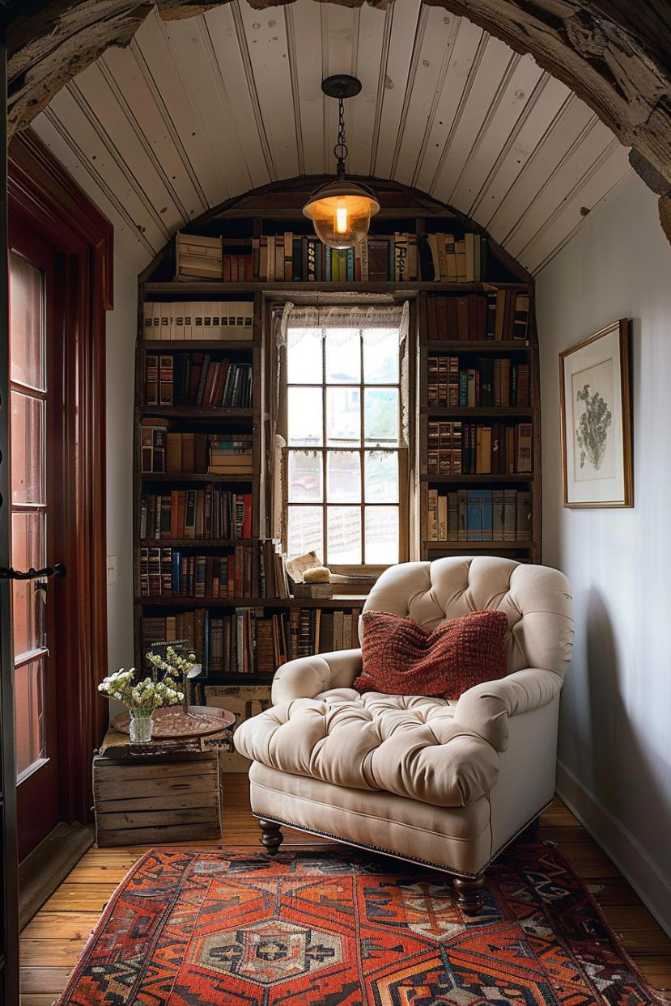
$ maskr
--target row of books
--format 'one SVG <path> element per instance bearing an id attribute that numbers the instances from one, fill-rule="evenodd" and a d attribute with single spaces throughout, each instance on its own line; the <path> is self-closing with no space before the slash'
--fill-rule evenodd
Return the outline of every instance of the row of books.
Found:
<path id="1" fill-rule="evenodd" d="M 443 407 L 509 407 L 513 406 L 526 407 L 530 406 L 530 369 L 528 363 L 515 363 L 508 357 L 478 357 L 472 366 L 462 366 L 463 360 L 455 355 L 429 355 L 427 362 L 428 377 L 427 386 L 427 403 Z"/>
<path id="2" fill-rule="evenodd" d="M 483 294 L 468 294 L 460 296 L 431 296 L 427 302 L 427 324 L 429 340 L 473 341 L 489 341 L 526 340 L 528 336 L 530 302 L 528 293 L 512 289 L 496 289 Z"/>
<path id="3" fill-rule="evenodd" d="M 532 472 L 532 423 L 505 424 L 501 423 L 485 424 L 464 423 L 460 421 L 430 421 L 427 425 L 427 475 L 448 476 L 464 474 L 525 474 Z"/>
<path id="4" fill-rule="evenodd" d="M 231 254 L 226 251 L 226 238 L 178 234 L 176 240 L 176 279 L 201 278 L 237 282 L 255 279 L 266 282 L 294 282 L 403 281 L 478 282 L 485 277 L 488 245 L 485 236 L 468 232 L 462 238 L 448 233 L 417 234 L 396 232 L 392 235 L 372 235 L 360 242 L 355 248 L 344 251 L 327 248 L 317 238 L 288 231 L 279 234 L 250 238 L 251 253 Z"/>
<path id="5" fill-rule="evenodd" d="M 139 549 L 137 576 L 140 597 L 163 597 L 168 598 L 180 596 L 215 599 L 272 597 L 286 599 L 289 595 L 289 585 L 282 557 L 275 542 L 269 539 L 257 541 L 239 541 L 228 553 L 208 554 L 191 553 L 180 548 L 153 546 L 143 546 Z"/>
<path id="6" fill-rule="evenodd" d="M 234 493 L 211 485 L 202 489 L 176 490 L 161 494 L 148 494 L 141 498 L 139 512 L 139 535 L 141 539 L 246 539 L 252 537 L 253 517 L 252 495 L 248 493 Z"/>
<path id="7" fill-rule="evenodd" d="M 206 677 L 213 678 L 220 675 L 248 675 L 271 676 L 280 665 L 299 656 L 350 648 L 358 645 L 358 610 L 344 609 L 325 611 L 307 608 L 297 608 L 287 612 L 268 614 L 261 608 L 236 608 L 233 612 L 221 615 L 206 609 L 202 608 L 165 617 L 145 616 L 142 620 L 143 653 L 155 642 L 184 640 L 192 645 L 201 662 Z"/>
<path id="8" fill-rule="evenodd" d="M 531 495 L 530 491 L 508 490 L 462 490 L 441 494 L 437 489 L 429 489 L 427 493 L 427 540 L 452 542 L 477 541 L 511 542 L 531 539 L 532 534 L 532 510 Z"/>
<path id="9" fill-rule="evenodd" d="M 207 408 L 229 407 L 246 408 L 252 404 L 252 366 L 248 363 L 240 363 L 226 358 L 213 360 L 209 354 L 197 353 L 159 354 L 147 353 L 145 357 L 144 382 L 144 401 L 147 406 L 190 405 Z"/>
<path id="10" fill-rule="evenodd" d="M 145 301 L 143 308 L 143 338 L 149 341 L 219 341 L 223 340 L 247 342 L 253 340 L 254 301 L 211 301 Z"/>
<path id="11" fill-rule="evenodd" d="M 158 420 L 145 418 L 140 428 L 141 472 L 145 474 L 205 474 L 228 475 L 232 477 L 249 477 L 253 474 L 252 435 L 239 433 L 227 435 L 217 433 L 181 432 L 169 431 L 167 426 Z"/>

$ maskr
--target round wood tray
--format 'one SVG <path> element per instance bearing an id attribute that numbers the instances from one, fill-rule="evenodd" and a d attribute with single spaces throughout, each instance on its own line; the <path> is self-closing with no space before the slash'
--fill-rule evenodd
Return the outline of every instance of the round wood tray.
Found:
<path id="1" fill-rule="evenodd" d="M 235 720 L 235 714 L 225 709 L 207 706 L 189 706 L 189 712 L 185 713 L 181 705 L 158 708 L 153 715 L 153 740 L 172 738 L 188 738 L 204 736 L 218 732 L 233 724 Z M 128 714 L 121 714 L 112 721 L 113 728 L 123 733 L 129 733 L 130 718 Z"/>

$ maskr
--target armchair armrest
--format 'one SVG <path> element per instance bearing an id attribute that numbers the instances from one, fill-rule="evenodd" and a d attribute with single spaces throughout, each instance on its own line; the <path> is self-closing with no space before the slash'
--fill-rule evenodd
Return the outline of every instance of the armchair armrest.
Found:
<path id="1" fill-rule="evenodd" d="M 562 684 L 561 676 L 550 670 L 535 668 L 525 668 L 500 679 L 482 683 L 470 688 L 460 696 L 455 712 L 455 721 L 476 733 L 489 743 L 498 752 L 505 751 L 508 741 L 508 726 L 509 718 L 541 707 L 549 703 L 559 694 Z"/>
<path id="2" fill-rule="evenodd" d="M 362 668 L 362 649 L 358 648 L 315 655 L 292 660 L 279 667 L 274 676 L 272 687 L 272 701 L 274 705 L 300 698 L 311 698 L 328 689 L 350 687 Z"/>

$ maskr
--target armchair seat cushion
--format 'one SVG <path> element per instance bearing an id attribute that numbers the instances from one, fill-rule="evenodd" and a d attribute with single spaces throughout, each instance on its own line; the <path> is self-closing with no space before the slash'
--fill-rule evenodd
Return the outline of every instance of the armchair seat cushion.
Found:
<path id="1" fill-rule="evenodd" d="M 500 757 L 494 748 L 473 730 L 454 719 L 455 704 L 442 698 L 368 692 L 362 695 L 350 688 L 337 688 L 321 692 L 313 698 L 300 698 L 278 704 L 242 724 L 236 733 L 236 747 L 244 756 L 269 768 L 352 789 L 385 792 L 442 807 L 465 807 L 489 793 L 497 778 Z"/>

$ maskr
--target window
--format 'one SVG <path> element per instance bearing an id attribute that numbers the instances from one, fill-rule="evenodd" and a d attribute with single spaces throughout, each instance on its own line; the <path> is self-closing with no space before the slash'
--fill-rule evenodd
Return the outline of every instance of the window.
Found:
<path id="1" fill-rule="evenodd" d="M 330 567 L 387 566 L 404 557 L 403 543 L 405 516 L 401 502 L 400 485 L 405 456 L 401 425 L 402 391 L 399 327 L 309 327 L 290 324 L 287 329 L 286 383 L 287 479 L 287 553 L 291 557 L 313 549 Z"/>

